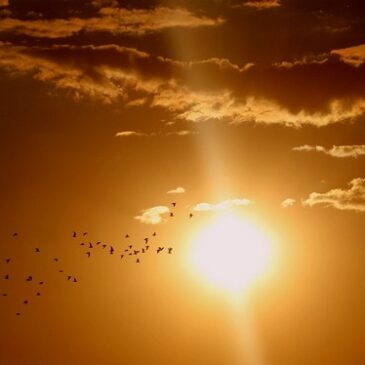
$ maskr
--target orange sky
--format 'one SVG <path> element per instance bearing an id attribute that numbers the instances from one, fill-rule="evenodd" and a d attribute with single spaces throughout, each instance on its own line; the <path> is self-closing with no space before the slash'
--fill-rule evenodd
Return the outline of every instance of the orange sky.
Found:
<path id="1" fill-rule="evenodd" d="M 365 363 L 364 277 L 365 151 L 365 7 L 362 1 L 292 0 L 168 0 L 164 1 L 76 0 L 21 0 L 0 0 L 0 193 L 0 296 L 0 319 L 1 364 L 8 365 L 118 365 L 214 365 L 247 364 L 247 349 L 236 339 L 251 326 L 263 361 L 253 365 L 344 365 Z M 202 280 L 185 263 L 194 235 L 219 212 L 230 212 L 248 218 L 270 236 L 279 258 L 274 270 L 251 289 L 246 304 L 237 310 L 221 291 L 202 284 Z M 147 236 L 154 254 L 145 255 L 138 266 L 132 257 L 119 258 L 130 243 L 141 249 Z M 96 241 L 114 246 L 116 254 L 108 254 Z M 90 260 L 85 255 L 90 241 L 93 245 Z M 77 284 L 67 280 L 67 275 L 78 278 Z M 159 245 L 166 249 L 158 255 L 155 250 Z M 31 283 L 24 281 L 29 274 L 34 278 Z"/>

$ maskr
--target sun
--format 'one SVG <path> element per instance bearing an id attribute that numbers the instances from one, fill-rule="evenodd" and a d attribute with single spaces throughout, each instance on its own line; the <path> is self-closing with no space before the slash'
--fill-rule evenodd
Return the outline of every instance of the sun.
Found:
<path id="1" fill-rule="evenodd" d="M 236 293 L 244 290 L 264 274 L 268 270 L 271 254 L 271 245 L 269 240 L 263 232 L 248 221 L 233 215 L 224 215 L 219 217 L 211 224 L 199 232 L 193 241 L 192 250 L 192 259 L 195 269 L 207 279 L 221 288 Z"/>

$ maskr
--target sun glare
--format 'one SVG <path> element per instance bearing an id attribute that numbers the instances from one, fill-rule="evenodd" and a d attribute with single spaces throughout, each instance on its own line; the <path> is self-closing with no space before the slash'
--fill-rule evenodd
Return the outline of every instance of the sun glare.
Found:
<path id="1" fill-rule="evenodd" d="M 219 217 L 211 224 L 199 232 L 193 243 L 193 250 L 192 254 L 193 264 L 198 272 L 211 282 L 228 291 L 237 293 L 243 291 L 268 270 L 271 251 L 271 246 L 269 240 L 264 233 L 249 222 L 237 216 L 229 215 L 225 215 Z"/>

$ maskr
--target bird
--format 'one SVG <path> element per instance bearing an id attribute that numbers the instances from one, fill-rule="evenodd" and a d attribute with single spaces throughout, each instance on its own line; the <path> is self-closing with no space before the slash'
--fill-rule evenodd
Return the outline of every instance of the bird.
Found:
<path id="1" fill-rule="evenodd" d="M 7 296 L 7 293 L 3 293 L 2 296 L 5 297 Z"/>
<path id="2" fill-rule="evenodd" d="M 35 252 L 38 253 L 40 252 L 40 249 L 39 248 L 35 248 Z"/>
<path id="3" fill-rule="evenodd" d="M 7 273 L 4 277 L 4 280 L 9 280 L 9 276 Z"/>
<path id="4" fill-rule="evenodd" d="M 7 264 L 12 260 L 9 258 L 8 258 L 5 260 Z"/>
<path id="5" fill-rule="evenodd" d="M 28 282 L 32 281 L 33 277 L 32 279 L 32 276 L 28 276 L 26 280 Z"/>
<path id="6" fill-rule="evenodd" d="M 145 249 L 144 248 L 140 251 L 143 253 L 145 253 Z"/>
<path id="7" fill-rule="evenodd" d="M 88 232 L 83 232 L 83 236 L 89 235 L 88 234 Z"/>
<path id="8" fill-rule="evenodd" d="M 27 305 L 28 304 L 28 300 L 25 300 L 24 299 L 23 304 Z"/>
<path id="9" fill-rule="evenodd" d="M 18 316 L 20 316 L 20 313 L 18 312 L 15 314 Z"/>
<path id="10" fill-rule="evenodd" d="M 134 255 L 136 255 L 140 252 L 138 250 L 134 250 Z"/>
<path id="11" fill-rule="evenodd" d="M 78 282 L 76 278 L 75 277 L 73 281 L 74 283 Z"/>
<path id="12" fill-rule="evenodd" d="M 12 236 L 15 237 L 19 236 L 18 235 L 17 231 L 16 233 L 15 231 Z"/>
<path id="13" fill-rule="evenodd" d="M 68 281 L 70 281 L 72 277 L 73 276 L 68 275 L 67 278 Z"/>
<path id="14" fill-rule="evenodd" d="M 125 238 L 129 238 L 130 237 L 128 233 L 127 235 L 126 233 Z"/>
<path id="15" fill-rule="evenodd" d="M 36 296 L 40 296 L 41 295 L 38 291 L 36 294 Z"/>
<path id="16" fill-rule="evenodd" d="M 170 204 L 174 207 L 176 207 L 176 202 L 173 202 Z"/>
<path id="17" fill-rule="evenodd" d="M 171 254 L 173 249 L 174 248 L 168 248 L 168 254 Z"/>
<path id="18" fill-rule="evenodd" d="M 113 255 L 114 253 L 114 249 L 111 245 L 110 247 L 110 255 Z"/>
<path id="19" fill-rule="evenodd" d="M 43 285 L 44 283 L 45 282 L 41 281 L 40 280 L 39 285 Z"/>
<path id="20" fill-rule="evenodd" d="M 100 245 L 102 243 L 99 241 L 95 243 L 97 244 L 95 245 Z"/>
<path id="21" fill-rule="evenodd" d="M 108 246 L 105 244 L 103 244 L 102 247 L 104 249 Z"/>
<path id="22" fill-rule="evenodd" d="M 86 254 L 88 257 L 89 259 L 91 255 L 91 253 L 90 252 L 86 252 Z"/>
<path id="23" fill-rule="evenodd" d="M 124 255 L 120 255 L 121 259 L 123 259 Z"/>
<path id="24" fill-rule="evenodd" d="M 136 263 L 140 263 L 140 261 L 138 257 L 136 260 Z"/>
<path id="25" fill-rule="evenodd" d="M 74 231 L 72 237 L 75 238 L 77 237 L 76 231 L 75 233 Z"/>
<path id="26" fill-rule="evenodd" d="M 57 258 L 52 259 L 56 262 L 58 262 L 60 260 Z"/>
<path id="27" fill-rule="evenodd" d="M 63 273 L 63 270 L 59 270 L 60 273 Z"/>
<path id="28" fill-rule="evenodd" d="M 93 246 L 91 242 L 90 241 L 89 246 L 90 249 L 94 247 Z"/>
<path id="29" fill-rule="evenodd" d="M 145 244 L 149 243 L 148 242 L 148 238 L 144 238 Z"/>
<path id="30" fill-rule="evenodd" d="M 164 248 L 165 247 L 158 247 L 157 252 L 157 253 L 161 252 Z"/>
<path id="31" fill-rule="evenodd" d="M 132 247 L 132 245 L 127 246 L 129 247 L 130 250 Z"/>
<path id="32" fill-rule="evenodd" d="M 174 213 L 172 212 L 170 212 L 170 217 L 174 217 Z"/>
<path id="33" fill-rule="evenodd" d="M 148 250 L 150 246 L 148 245 L 146 247 L 145 245 L 146 252 Z"/>
<path id="34" fill-rule="evenodd" d="M 189 215 L 189 218 L 193 218 L 193 214 L 191 212 Z"/>
<path id="35" fill-rule="evenodd" d="M 155 231 L 152 235 L 152 236 L 156 236 L 157 234 Z"/>
<path id="36" fill-rule="evenodd" d="M 86 244 L 83 242 L 79 245 L 84 246 Z"/>
<path id="37" fill-rule="evenodd" d="M 130 249 L 125 249 L 124 252 L 128 252 L 129 250 Z"/>

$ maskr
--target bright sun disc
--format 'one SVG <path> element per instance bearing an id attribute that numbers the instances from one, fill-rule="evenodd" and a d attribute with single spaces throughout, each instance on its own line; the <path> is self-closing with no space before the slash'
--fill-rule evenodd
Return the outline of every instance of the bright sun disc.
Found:
<path id="1" fill-rule="evenodd" d="M 267 237 L 258 229 L 246 221 L 235 216 L 230 215 L 226 215 L 218 218 L 216 222 L 201 231 L 197 236 L 193 245 L 193 264 L 200 273 L 212 282 L 216 284 L 224 289 L 235 292 L 240 292 L 261 276 L 267 270 L 270 257 L 270 243 Z"/>

